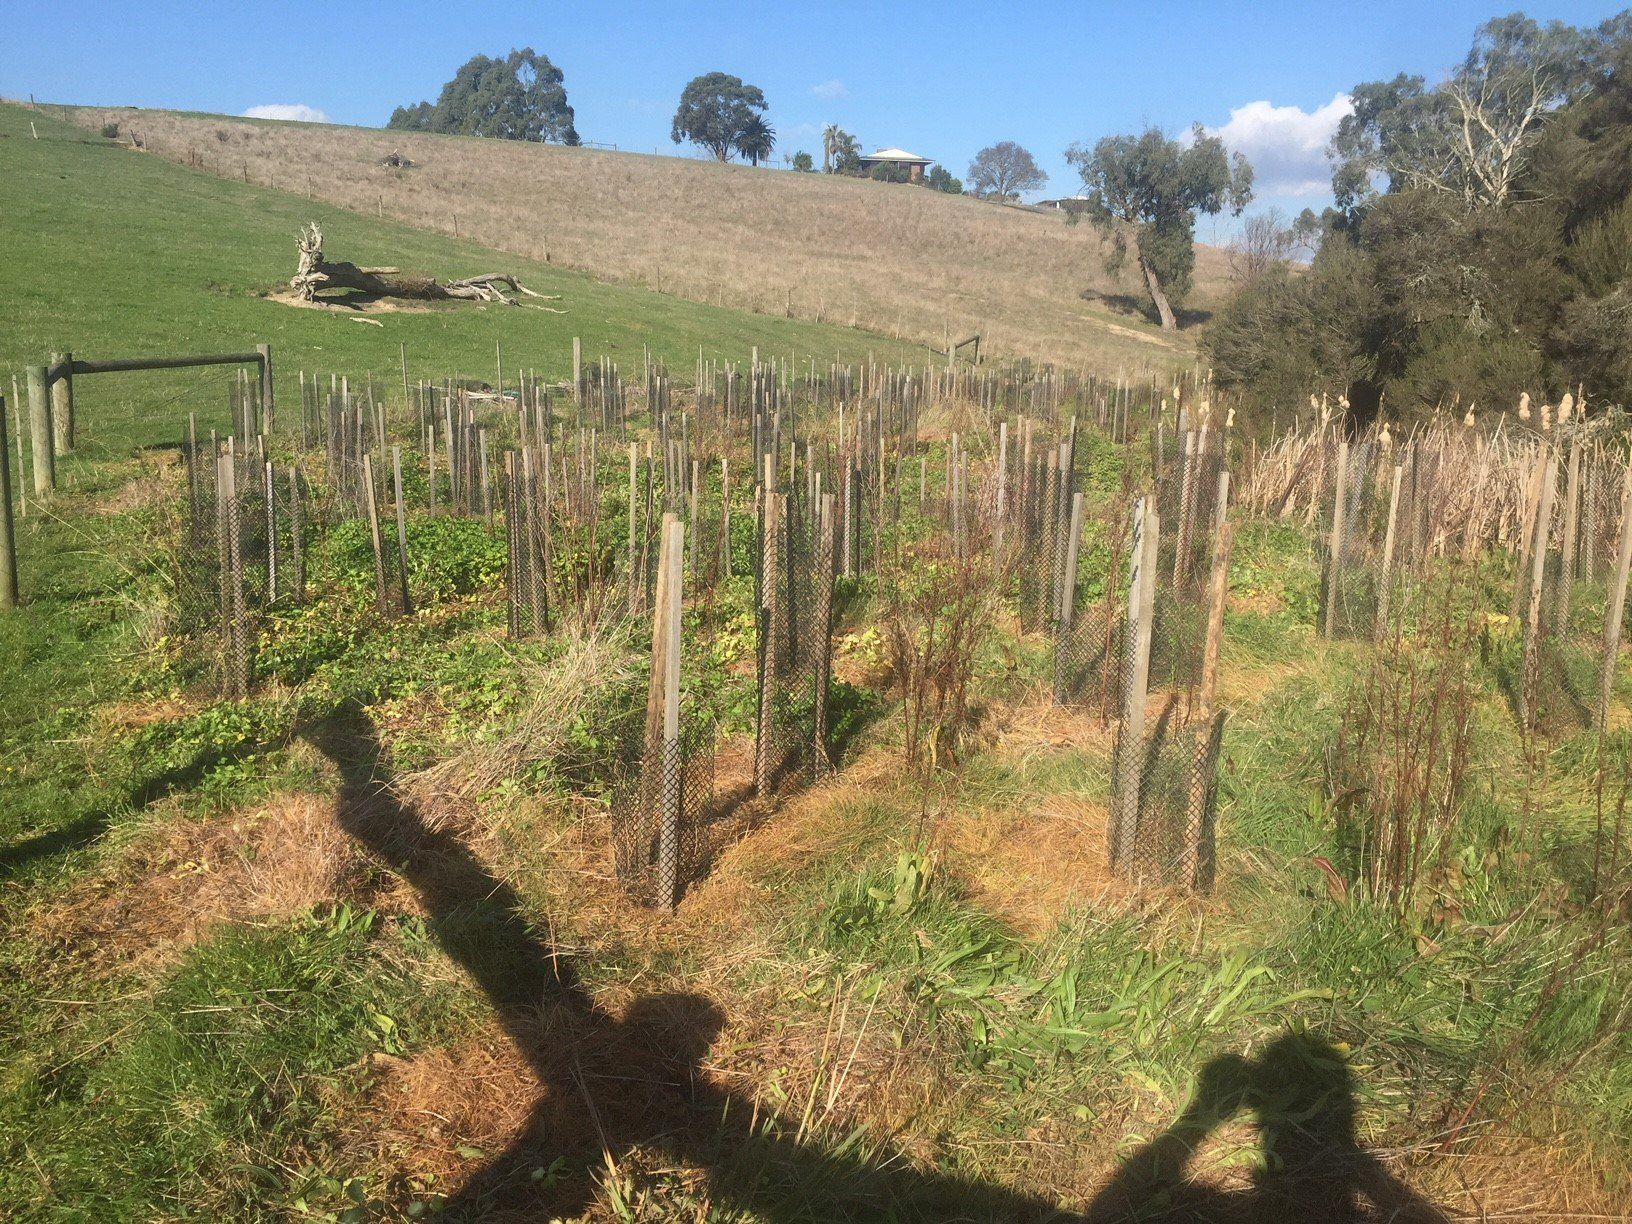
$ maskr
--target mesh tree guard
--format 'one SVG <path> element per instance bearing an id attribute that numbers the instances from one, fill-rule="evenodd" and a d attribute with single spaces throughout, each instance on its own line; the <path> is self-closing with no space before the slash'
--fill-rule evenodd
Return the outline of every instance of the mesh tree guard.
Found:
<path id="1" fill-rule="evenodd" d="M 1156 721 L 1145 728 L 1137 743 L 1138 789 L 1132 803 L 1134 815 L 1131 836 L 1121 848 L 1119 873 L 1133 882 L 1210 891 L 1216 875 L 1216 823 L 1217 769 L 1224 723 L 1223 713 L 1186 722 L 1179 719 L 1177 700 L 1168 700 Z M 1123 761 L 1122 754 L 1129 750 L 1129 738 L 1118 734 L 1112 773 L 1134 768 L 1136 763 Z"/>
<path id="2" fill-rule="evenodd" d="M 259 438 L 248 454 L 239 452 L 233 440 L 199 442 L 191 434 L 182 444 L 185 472 L 183 520 L 171 548 L 172 588 L 171 615 L 176 634 L 194 643 L 186 656 L 197 661 L 195 676 L 206 692 L 239 700 L 252 688 L 255 643 L 266 611 L 305 600 L 310 495 L 298 467 L 282 468 L 266 457 Z"/>

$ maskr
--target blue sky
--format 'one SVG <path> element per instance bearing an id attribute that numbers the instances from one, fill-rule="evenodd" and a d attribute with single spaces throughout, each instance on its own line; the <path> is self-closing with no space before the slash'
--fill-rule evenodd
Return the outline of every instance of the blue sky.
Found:
<path id="1" fill-rule="evenodd" d="M 1261 188 L 1254 208 L 1323 203 L 1324 166 L 1318 151 L 1343 110 L 1342 94 L 1355 83 L 1408 70 L 1434 77 L 1463 56 L 1478 23 L 1510 8 L 1499 2 L 1376 0 L 1370 3 L 1006 3 L 927 2 L 735 5 L 664 3 L 586 5 L 502 0 L 478 4 L 344 0 L 238 4 L 0 0 L 0 96 L 239 113 L 267 105 L 312 107 L 336 122 L 381 126 L 396 104 L 432 97 L 461 62 L 477 51 L 495 55 L 529 44 L 561 66 L 582 137 L 644 152 L 678 153 L 667 132 L 679 91 L 691 76 L 716 69 L 741 76 L 765 90 L 781 152 L 818 151 L 821 125 L 837 121 L 869 147 L 893 144 L 939 160 L 960 177 L 978 148 L 1008 138 L 1031 148 L 1051 178 L 1046 194 L 1071 194 L 1079 184 L 1062 157 L 1068 144 L 1155 123 L 1178 133 L 1196 120 L 1219 130 L 1256 163 Z M 1525 9 L 1534 17 L 1594 25 L 1621 7 L 1624 3 L 1545 3 Z"/>

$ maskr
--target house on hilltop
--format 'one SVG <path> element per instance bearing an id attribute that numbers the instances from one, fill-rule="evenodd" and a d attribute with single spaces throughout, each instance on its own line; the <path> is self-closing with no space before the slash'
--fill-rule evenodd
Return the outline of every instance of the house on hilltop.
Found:
<path id="1" fill-rule="evenodd" d="M 883 148 L 860 158 L 860 166 L 863 173 L 870 176 L 876 167 L 886 167 L 904 172 L 909 181 L 916 183 L 921 181 L 925 171 L 932 163 L 932 159 L 924 158 L 898 148 Z"/>

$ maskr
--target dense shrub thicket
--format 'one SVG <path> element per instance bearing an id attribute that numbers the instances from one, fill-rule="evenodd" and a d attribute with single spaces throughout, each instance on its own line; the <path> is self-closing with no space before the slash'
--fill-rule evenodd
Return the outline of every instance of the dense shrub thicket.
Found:
<path id="1" fill-rule="evenodd" d="M 1315 392 L 1345 393 L 1362 416 L 1383 409 L 1402 417 L 1457 401 L 1507 407 L 1524 391 L 1553 398 L 1583 385 L 1591 401 L 1632 403 L 1632 15 L 1630 10 L 1591 30 L 1540 24 L 1517 14 L 1481 26 L 1467 59 L 1438 87 L 1406 75 L 1354 88 L 1355 112 L 1344 120 L 1330 150 L 1337 207 L 1327 211 L 1318 252 L 1307 269 L 1281 264 L 1250 280 L 1214 321 L 1206 343 L 1219 382 L 1268 403 L 1290 405 Z"/>

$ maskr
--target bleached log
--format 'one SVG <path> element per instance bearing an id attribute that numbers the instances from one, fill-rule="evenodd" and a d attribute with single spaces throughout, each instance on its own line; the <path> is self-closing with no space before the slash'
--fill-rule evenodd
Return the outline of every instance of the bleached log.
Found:
<path id="1" fill-rule="evenodd" d="M 322 231 L 316 223 L 309 223 L 297 239 L 298 261 L 296 273 L 289 285 L 305 301 L 315 301 L 319 292 L 332 289 L 351 289 L 374 296 L 424 300 L 471 300 L 516 305 L 515 300 L 500 290 L 501 285 L 512 293 L 540 297 L 508 273 L 488 273 L 444 283 L 429 277 L 402 273 L 398 267 L 361 267 L 351 262 L 325 260 L 322 245 Z"/>

